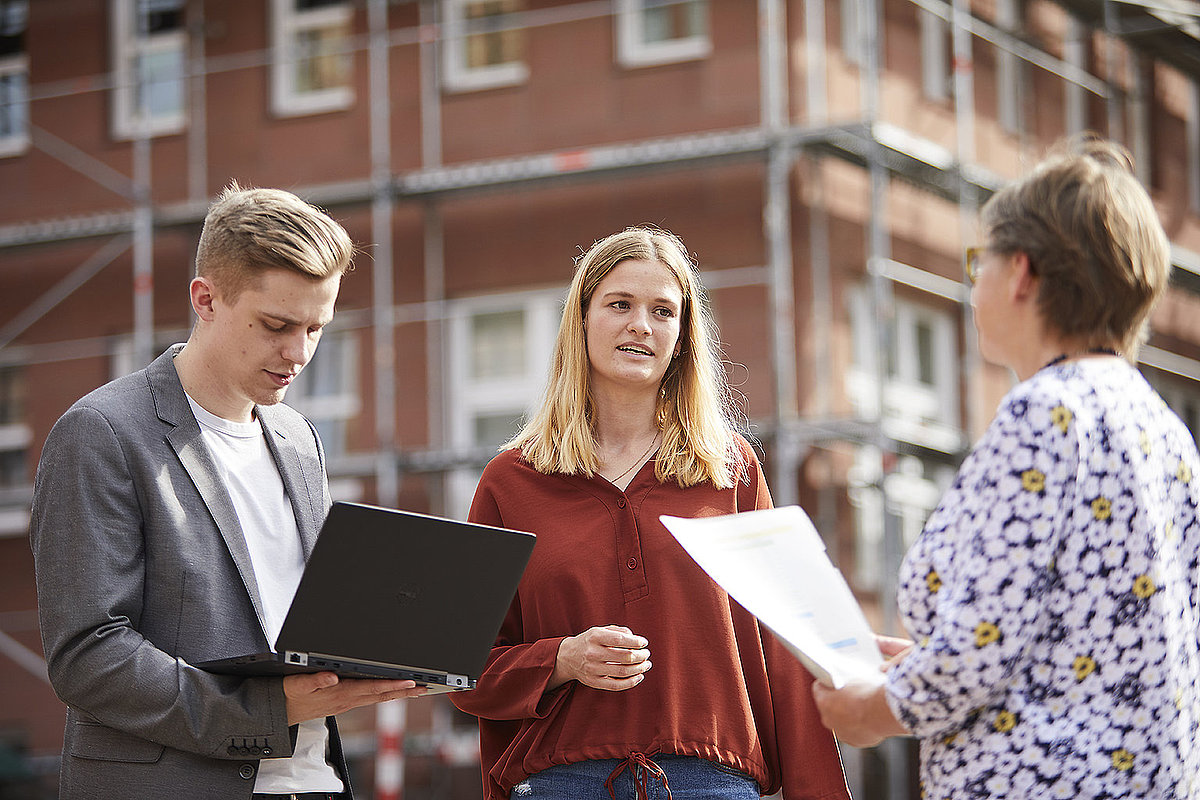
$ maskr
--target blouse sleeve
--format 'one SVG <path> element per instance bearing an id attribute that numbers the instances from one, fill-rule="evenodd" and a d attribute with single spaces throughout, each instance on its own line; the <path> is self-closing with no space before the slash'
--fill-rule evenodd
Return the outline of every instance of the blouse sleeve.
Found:
<path id="1" fill-rule="evenodd" d="M 1048 624 L 1043 598 L 1057 577 L 1054 564 L 1059 539 L 1071 512 L 1080 447 L 1068 408 L 1047 398 L 1016 395 L 1004 404 L 987 432 L 963 466 L 954 485 L 930 519 L 920 543 L 927 545 L 928 573 L 916 576 L 918 591 L 929 592 L 929 626 L 908 656 L 887 673 L 887 700 L 894 713 L 916 735 L 925 739 L 960 729 L 972 714 L 1003 693 L 1023 653 Z M 940 576 L 936 565 L 945 565 L 948 575 Z"/>
<path id="2" fill-rule="evenodd" d="M 451 695 L 452 703 L 466 713 L 488 720 L 515 720 L 546 717 L 569 691 L 571 682 L 547 694 L 546 688 L 555 668 L 559 645 L 564 637 L 540 639 L 530 643 L 523 642 L 523 628 L 521 610 L 521 594 L 519 588 L 499 630 L 496 641 L 474 690 Z M 496 500 L 493 476 L 486 469 L 473 499 L 468 519 L 472 522 L 504 528 L 504 519 Z"/>

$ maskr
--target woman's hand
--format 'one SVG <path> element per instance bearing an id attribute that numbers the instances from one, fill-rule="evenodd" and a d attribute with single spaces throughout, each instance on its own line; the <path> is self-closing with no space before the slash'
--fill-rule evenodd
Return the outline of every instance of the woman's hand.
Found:
<path id="1" fill-rule="evenodd" d="M 590 688 L 612 691 L 622 691 L 638 685 L 652 665 L 649 659 L 648 641 L 622 626 L 609 625 L 602 627 L 594 627 L 576 636 L 566 638 L 560 643 L 555 669 L 547 688 L 554 689 L 573 679 Z"/>
<path id="2" fill-rule="evenodd" d="M 909 734 L 908 730 L 896 719 L 886 701 L 884 686 L 862 681 L 852 681 L 841 689 L 832 689 L 818 682 L 812 684 L 813 695 L 823 724 L 832 731 L 839 740 L 854 747 L 871 747 L 891 736 Z"/>
<path id="3" fill-rule="evenodd" d="M 914 645 L 913 641 L 904 638 L 875 634 L 875 640 L 878 648 L 886 660 L 881 669 L 886 672 L 906 657 Z"/>

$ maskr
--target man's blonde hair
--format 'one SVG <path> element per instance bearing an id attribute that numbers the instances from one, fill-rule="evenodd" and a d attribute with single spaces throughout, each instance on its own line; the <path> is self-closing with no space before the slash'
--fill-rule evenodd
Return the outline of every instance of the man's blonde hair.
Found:
<path id="1" fill-rule="evenodd" d="M 593 425 L 594 403 L 590 388 L 590 369 L 584 324 L 588 305 L 600 282 L 623 260 L 644 260 L 663 264 L 679 282 L 683 300 L 680 316 L 679 355 L 671 361 L 660 384 L 656 416 L 663 433 L 655 474 L 660 482 L 675 480 L 682 488 L 708 481 L 720 488 L 731 488 L 747 470 L 736 439 L 734 421 L 737 416 L 721 364 L 720 344 L 697 271 L 679 238 L 664 230 L 650 227 L 632 227 L 596 242 L 579 261 L 568 293 L 555 345 L 545 396 L 534 416 L 504 448 L 520 448 L 523 459 L 540 472 L 594 475 L 599 469 Z"/>
<path id="2" fill-rule="evenodd" d="M 1059 334 L 1092 348 L 1114 346 L 1131 361 L 1146 337 L 1148 316 L 1167 285 L 1170 269 L 1169 243 L 1150 197 L 1134 175 L 1131 155 L 1120 145 L 1089 134 L 1066 141 L 1027 176 L 1003 188 L 982 208 L 981 221 L 991 249 L 1003 254 L 1026 253 L 1032 271 L 1040 280 L 1038 307 L 1044 322 Z"/>
<path id="3" fill-rule="evenodd" d="M 343 274 L 353 268 L 354 246 L 345 230 L 322 210 L 291 193 L 278 189 L 244 188 L 234 181 L 213 202 L 206 216 L 196 255 L 196 276 L 209 278 L 219 294 L 227 300 L 233 300 L 269 269 L 287 269 L 318 280 Z"/>

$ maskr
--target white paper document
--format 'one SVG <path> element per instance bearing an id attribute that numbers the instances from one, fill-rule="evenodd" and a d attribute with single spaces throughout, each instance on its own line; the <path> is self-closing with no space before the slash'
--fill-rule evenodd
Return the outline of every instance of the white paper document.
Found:
<path id="1" fill-rule="evenodd" d="M 884 662 L 869 625 L 840 571 L 829 560 L 824 543 L 804 511 L 796 505 L 695 520 L 664 515 L 659 518 L 694 560 L 736 601 L 753 614 L 783 642 L 822 683 L 839 689 L 852 679 L 881 684 L 884 679 L 879 667 Z"/>

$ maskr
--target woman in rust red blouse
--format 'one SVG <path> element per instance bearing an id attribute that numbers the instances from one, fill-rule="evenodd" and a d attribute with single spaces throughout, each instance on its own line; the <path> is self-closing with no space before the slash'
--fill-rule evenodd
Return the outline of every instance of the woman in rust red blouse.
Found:
<path id="1" fill-rule="evenodd" d="M 783 789 L 785 798 L 848 798 L 836 745 L 815 714 L 807 671 L 696 566 L 659 522 L 659 515 L 708 516 L 769 507 L 771 502 L 760 464 L 731 421 L 733 412 L 699 278 L 679 239 L 657 228 L 632 228 L 597 242 L 581 259 L 567 297 L 544 403 L 519 435 L 486 467 L 471 507 L 472 521 L 535 532 L 538 542 L 477 690 L 453 697 L 460 709 L 479 717 L 485 798 L 545 798 L 754 798 Z"/>

